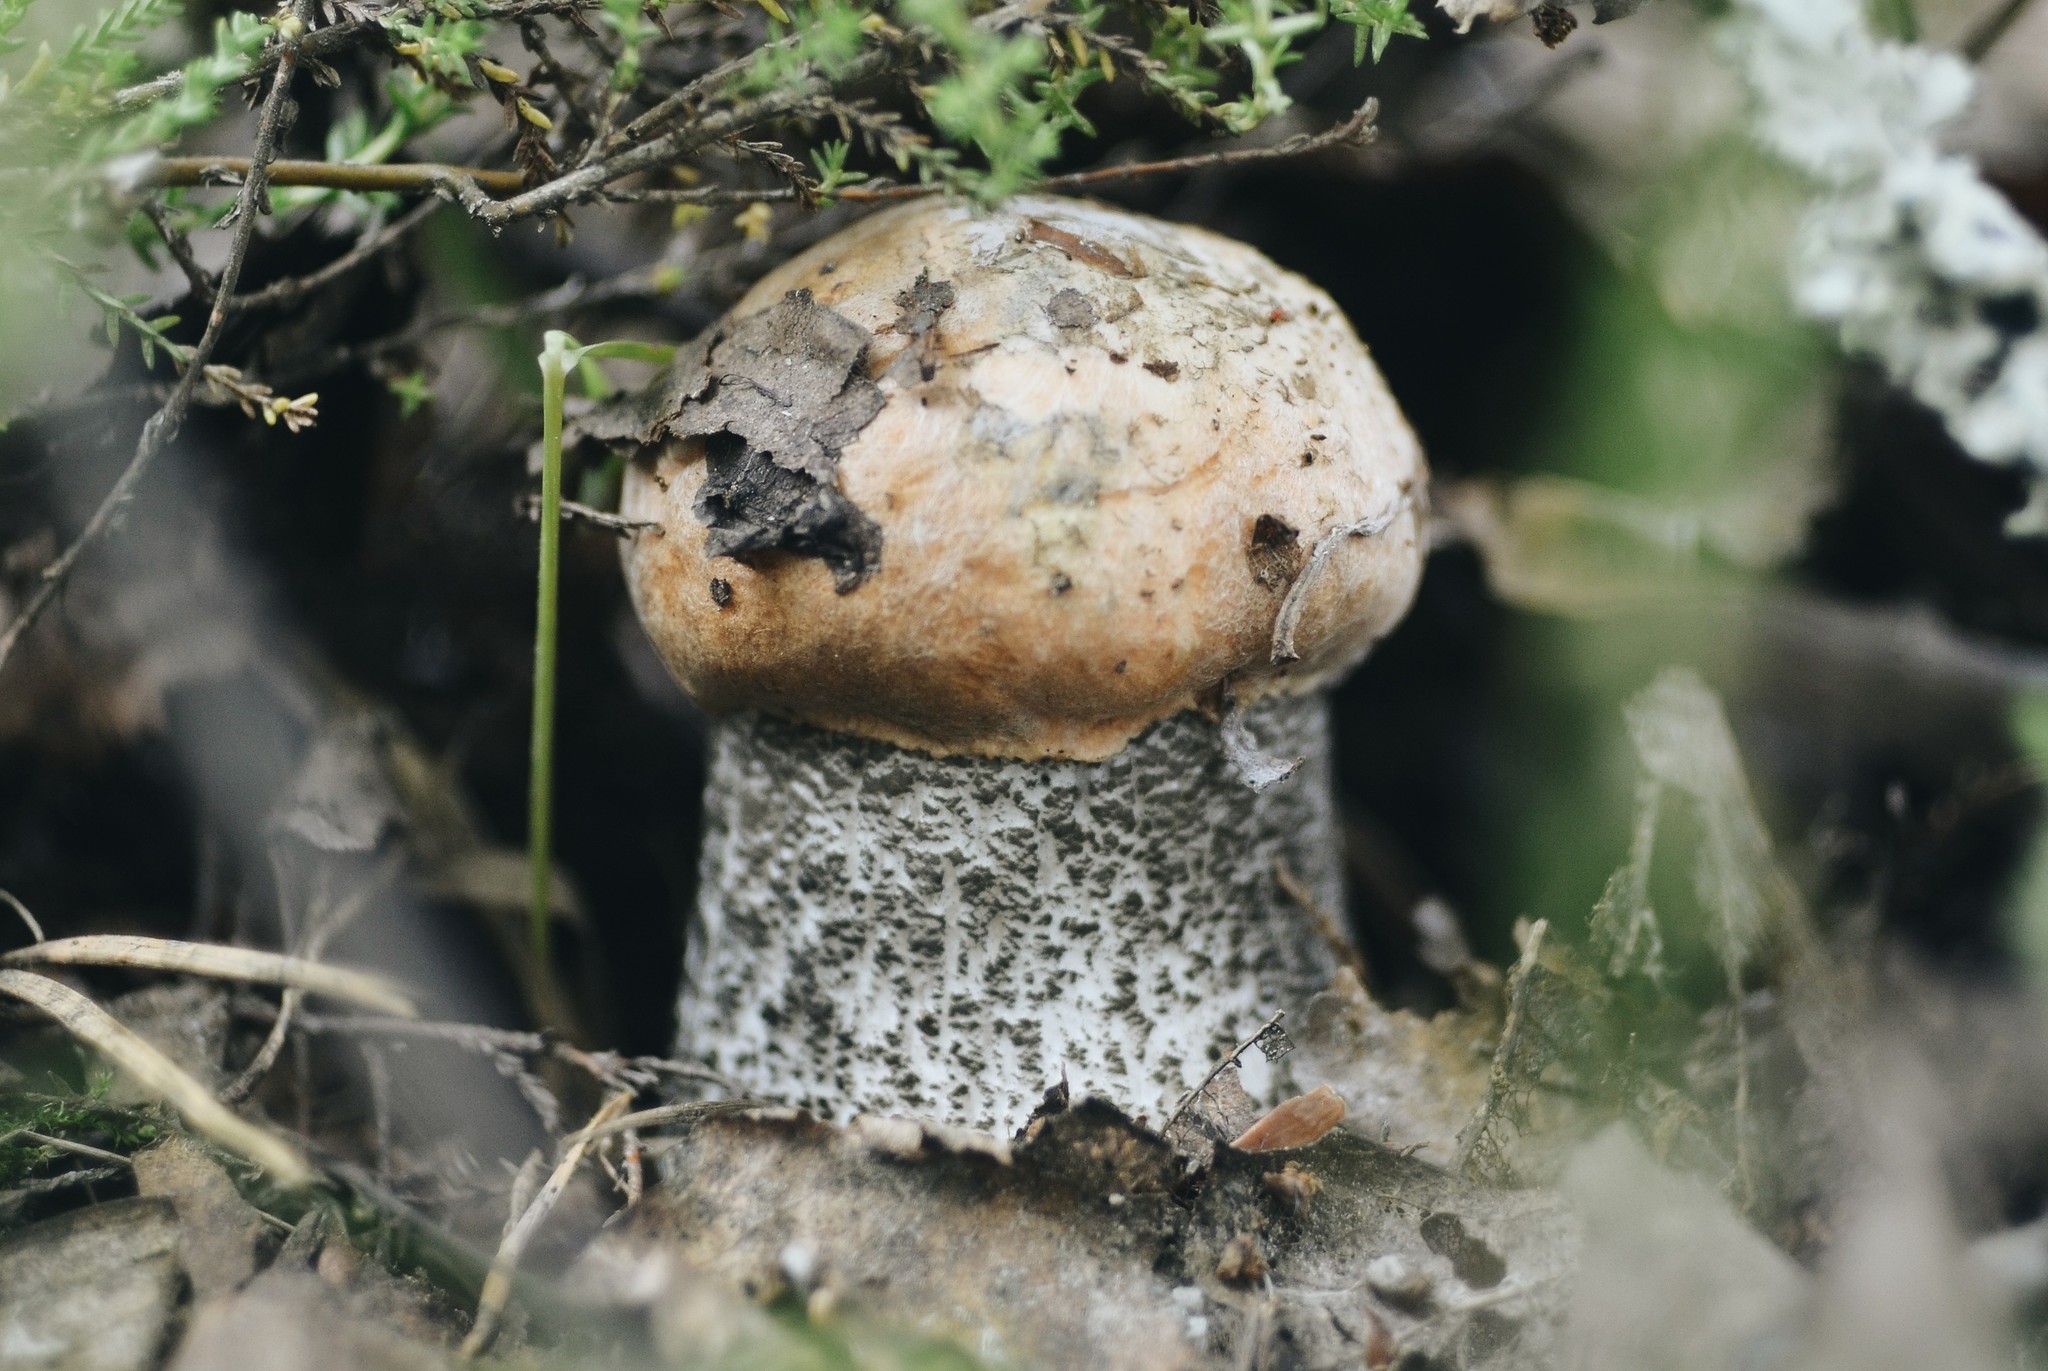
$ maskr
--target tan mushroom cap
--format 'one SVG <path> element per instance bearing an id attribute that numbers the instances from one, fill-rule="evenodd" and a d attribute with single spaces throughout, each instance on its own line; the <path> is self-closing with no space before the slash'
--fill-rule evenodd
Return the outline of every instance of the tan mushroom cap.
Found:
<path id="1" fill-rule="evenodd" d="M 656 649 L 685 690 L 712 712 L 748 707 L 933 753 L 1100 760 L 1154 722 L 1188 708 L 1214 709 L 1226 678 L 1239 701 L 1321 687 L 1351 668 L 1409 607 L 1420 575 L 1425 466 L 1418 444 L 1362 344 L 1326 294 L 1248 247 L 1207 232 L 1073 200 L 1024 196 L 990 212 L 932 199 L 871 215 L 770 273 L 726 317 L 730 325 L 801 291 L 874 335 L 865 362 L 885 402 L 839 455 L 837 488 L 880 529 L 879 566 L 846 594 L 822 560 L 781 551 L 711 558 L 695 505 L 707 472 L 702 439 L 678 438 L 629 470 L 623 512 L 665 530 L 630 540 L 624 559 L 633 598 Z M 1292 662 L 1274 663 L 1275 618 L 1321 539 L 1329 553 L 1300 592 Z M 953 300 L 920 335 L 909 309 L 918 278 L 951 285 Z"/>

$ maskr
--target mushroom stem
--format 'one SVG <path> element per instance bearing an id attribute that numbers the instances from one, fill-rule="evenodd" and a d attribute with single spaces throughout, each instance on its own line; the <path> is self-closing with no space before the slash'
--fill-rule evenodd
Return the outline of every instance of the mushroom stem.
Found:
<path id="1" fill-rule="evenodd" d="M 744 712 L 717 722 L 698 910 L 680 1013 L 683 1046 L 749 1090 L 842 1122 L 859 1113 L 904 1113 L 1003 1133 L 1022 1126 L 1047 1086 L 1060 1080 L 1156 1118 L 1274 1010 L 1302 1010 L 1335 969 L 1312 915 L 1276 885 L 1275 869 L 1291 869 L 1326 908 L 1340 900 L 1339 858 L 1328 772 L 1326 702 L 1316 695 L 1267 700 L 1246 712 L 1265 746 L 1310 760 L 1287 782 L 1260 793 L 1245 786 L 1214 724 L 1187 712 L 1155 725 L 1104 763 L 944 758 Z"/>

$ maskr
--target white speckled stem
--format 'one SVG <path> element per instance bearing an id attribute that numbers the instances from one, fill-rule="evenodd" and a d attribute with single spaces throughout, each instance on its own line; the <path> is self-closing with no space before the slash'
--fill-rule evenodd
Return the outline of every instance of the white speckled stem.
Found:
<path id="1" fill-rule="evenodd" d="M 1227 763 L 1216 725 L 1187 713 L 1154 726 L 1115 757 L 1100 763 L 943 759 L 745 713 L 717 723 L 698 909 L 680 1012 L 682 1048 L 750 1090 L 841 1122 L 860 1112 L 901 1113 L 1002 1132 L 1018 1128 L 1064 1067 L 1074 1093 L 1098 1093 L 1159 1122 L 1178 1096 L 1276 1009 L 1298 1016 L 1335 969 L 1312 917 L 1278 888 L 1274 867 L 1282 861 L 1332 910 L 1342 894 L 1321 697 L 1275 699 L 1250 709 L 1246 720 L 1268 752 L 1310 759 L 1289 782 L 1255 795 Z"/>

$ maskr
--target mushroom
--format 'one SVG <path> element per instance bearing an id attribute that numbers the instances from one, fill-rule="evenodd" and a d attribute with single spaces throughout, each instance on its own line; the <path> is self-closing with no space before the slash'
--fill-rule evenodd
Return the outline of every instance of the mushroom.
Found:
<path id="1" fill-rule="evenodd" d="M 632 598 L 654 647 L 683 688 L 715 717 L 698 906 L 679 1014 L 683 1048 L 753 1092 L 841 1122 L 858 1113 L 904 1113 L 987 1130 L 1016 1129 L 1055 1080 L 1156 1117 L 1274 1013 L 1304 1005 L 1335 970 L 1323 910 L 1341 899 L 1323 692 L 1405 612 L 1420 576 L 1423 456 L 1365 349 L 1327 295 L 1240 243 L 1086 202 L 1025 196 L 991 212 L 932 199 L 868 217 L 771 272 L 677 361 L 614 430 L 645 445 L 625 484 L 624 514 L 661 525 L 623 553 Z"/>

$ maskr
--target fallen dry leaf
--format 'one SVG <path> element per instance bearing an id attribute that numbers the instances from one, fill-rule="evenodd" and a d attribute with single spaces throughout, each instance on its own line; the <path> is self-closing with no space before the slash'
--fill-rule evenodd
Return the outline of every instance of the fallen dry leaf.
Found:
<path id="1" fill-rule="evenodd" d="M 1234 1149 L 1246 1152 L 1265 1152 L 1306 1146 L 1322 1138 L 1347 1115 L 1345 1101 L 1326 1083 L 1307 1093 L 1284 1101 L 1254 1123 L 1232 1142 Z"/>

